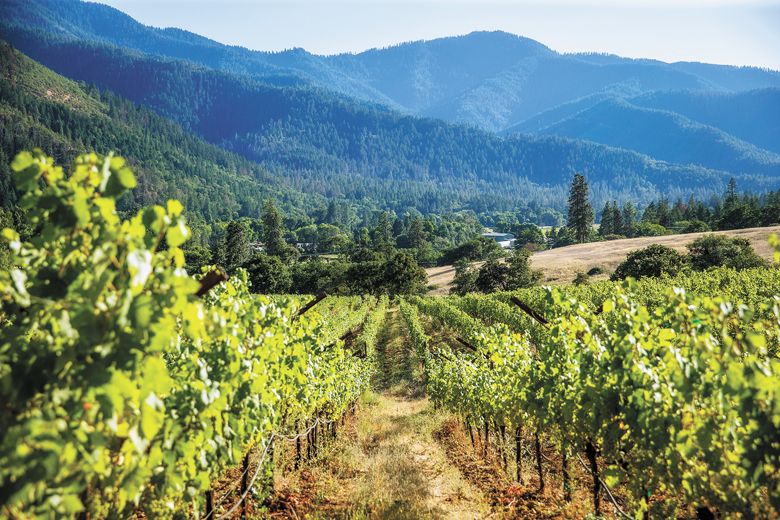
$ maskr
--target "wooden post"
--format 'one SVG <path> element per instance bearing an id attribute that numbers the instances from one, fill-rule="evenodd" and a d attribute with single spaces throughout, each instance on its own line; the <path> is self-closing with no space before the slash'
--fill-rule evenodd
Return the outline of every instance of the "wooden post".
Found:
<path id="1" fill-rule="evenodd" d="M 324 299 L 328 296 L 326 292 L 322 292 L 318 294 L 310 301 L 295 313 L 293 317 L 293 321 L 297 319 L 304 314 L 318 303 Z"/>
<path id="2" fill-rule="evenodd" d="M 484 430 L 483 456 L 484 459 L 487 459 L 488 454 L 489 436 L 489 426 L 488 419 L 483 416 Z"/>
<path id="3" fill-rule="evenodd" d="M 465 421 L 472 447 L 472 449 L 475 449 L 475 441 L 471 424 L 470 416 L 467 415 Z"/>
<path id="4" fill-rule="evenodd" d="M 516 478 L 519 484 L 523 485 L 522 468 L 522 431 L 520 426 L 517 426 L 515 430 L 515 443 L 516 455 L 515 459 L 516 465 Z"/>
<path id="5" fill-rule="evenodd" d="M 595 515 L 599 517 L 601 512 L 600 505 L 600 481 L 597 460 L 597 451 L 592 442 L 588 442 L 586 448 L 586 457 L 589 459 L 591 475 L 593 480 L 593 502 Z"/>
<path id="6" fill-rule="evenodd" d="M 247 451 L 243 458 L 242 463 L 242 474 L 240 490 L 240 496 L 244 497 L 247 495 L 249 476 L 249 456 L 250 450 Z M 247 502 L 246 498 L 244 498 L 241 505 L 241 519 L 244 520 L 247 518 L 247 513 L 246 508 Z"/>
<path id="7" fill-rule="evenodd" d="M 570 475 L 568 469 L 568 461 L 567 454 L 565 449 L 566 448 L 562 446 L 561 452 L 562 458 L 561 466 L 562 464 L 563 484 L 564 499 L 567 503 L 571 501 L 571 480 Z"/>
<path id="8" fill-rule="evenodd" d="M 542 468 L 541 445 L 538 430 L 535 435 L 535 450 L 537 470 L 539 479 L 539 492 L 543 491 L 545 486 Z"/>
<path id="9" fill-rule="evenodd" d="M 515 296 L 510 297 L 511 302 L 517 306 L 536 321 L 542 325 L 547 326 L 549 322 L 545 317 L 527 305 Z"/>
<path id="10" fill-rule="evenodd" d="M 220 283 L 228 279 L 228 277 L 224 271 L 220 270 L 214 270 L 203 276 L 200 280 L 200 287 L 195 296 L 201 297 L 205 296 L 211 289 Z"/>
<path id="11" fill-rule="evenodd" d="M 294 469 L 298 470 L 300 468 L 302 455 L 301 436 L 300 434 L 296 434 L 296 441 L 295 439 L 296 447 L 296 453 L 295 458 Z M 294 428 L 297 433 L 299 425 L 297 419 L 294 424 L 295 424 Z"/>
<path id="12" fill-rule="evenodd" d="M 206 507 L 206 514 L 205 518 L 209 520 L 213 520 L 214 507 L 213 506 L 213 491 L 208 489 L 205 493 Z"/>

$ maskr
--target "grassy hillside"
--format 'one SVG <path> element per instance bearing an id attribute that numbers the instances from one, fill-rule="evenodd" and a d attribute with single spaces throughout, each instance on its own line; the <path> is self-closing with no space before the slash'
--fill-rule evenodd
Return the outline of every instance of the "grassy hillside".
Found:
<path id="1" fill-rule="evenodd" d="M 683 252 L 687 251 L 686 245 L 707 233 L 692 233 L 653 237 L 644 237 L 574 245 L 534 253 L 531 257 L 532 267 L 542 271 L 544 283 L 551 284 L 564 284 L 571 283 L 578 272 L 586 272 L 594 267 L 602 267 L 604 274 L 593 277 L 594 280 L 607 278 L 630 252 L 654 244 L 661 244 Z M 773 251 L 767 242 L 770 235 L 780 233 L 780 226 L 766 227 L 714 232 L 714 234 L 746 238 L 760 256 L 768 260 L 773 260 Z M 429 285 L 436 286 L 430 294 L 447 294 L 455 274 L 454 266 L 441 266 L 427 269 Z"/>

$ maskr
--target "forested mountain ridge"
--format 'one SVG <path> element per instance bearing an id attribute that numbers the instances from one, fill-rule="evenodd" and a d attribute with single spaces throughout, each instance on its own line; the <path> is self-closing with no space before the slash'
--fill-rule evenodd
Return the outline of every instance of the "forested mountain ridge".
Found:
<path id="1" fill-rule="evenodd" d="M 539 130 L 538 134 L 565 136 L 577 139 L 583 139 L 640 152 L 662 160 L 683 164 L 696 164 L 715 169 L 738 172 L 753 172 L 773 176 L 780 176 L 780 155 L 774 153 L 732 136 L 713 126 L 703 124 L 668 110 L 637 105 L 628 100 L 609 98 L 556 123 Z"/>
<path id="2" fill-rule="evenodd" d="M 271 53 L 224 45 L 180 29 L 160 29 L 144 26 L 118 10 L 103 5 L 72 0 L 6 0 L 0 7 L 4 30 L 19 31 L 34 25 L 38 31 L 62 38 L 110 44 L 161 57 L 187 60 L 221 70 L 248 75 L 267 82 L 291 84 L 312 83 L 360 99 L 378 102 L 408 113 L 473 124 L 492 130 L 502 130 L 555 107 L 596 93 L 627 97 L 659 90 L 688 90 L 734 92 L 770 87 L 780 87 L 780 72 L 750 67 L 737 67 L 684 62 L 668 64 L 657 60 L 624 58 L 601 54 L 560 54 L 533 40 L 501 32 L 476 32 L 463 36 L 413 42 L 352 54 L 318 56 L 300 49 Z"/>
<path id="3" fill-rule="evenodd" d="M 72 78 L 90 82 L 150 108 L 210 141 L 265 165 L 293 189 L 359 201 L 370 200 L 384 207 L 402 212 L 408 207 L 439 213 L 466 208 L 481 211 L 550 207 L 562 209 L 566 200 L 565 186 L 575 170 L 588 174 L 597 204 L 611 198 L 645 200 L 657 198 L 663 193 L 673 196 L 702 195 L 723 189 L 730 174 L 704 168 L 669 164 L 629 151 L 554 137 L 537 138 L 524 136 L 505 138 L 471 127 L 402 115 L 379 106 L 358 103 L 316 88 L 281 87 L 175 60 L 162 60 L 110 46 L 74 41 L 35 39 L 30 32 L 24 45 L 47 65 Z M 743 187 L 760 190 L 774 187 L 776 179 L 752 175 L 740 177 Z"/>
<path id="4" fill-rule="evenodd" d="M 150 29 L 111 7 L 71 0 L 9 0 L 0 4 L 1 34 L 33 58 L 67 77 L 91 83 L 149 108 L 208 141 L 262 165 L 270 185 L 291 191 L 289 197 L 297 200 L 301 193 L 346 199 L 369 207 L 440 214 L 469 208 L 477 212 L 517 210 L 534 220 L 544 208 L 564 209 L 567 184 L 574 172 L 583 172 L 590 181 L 595 204 L 614 199 L 641 203 L 661 197 L 703 197 L 723 190 L 729 177 L 735 176 L 743 189 L 761 191 L 778 186 L 777 156 L 713 129 L 684 133 L 691 150 L 670 150 L 653 144 L 644 131 L 634 141 L 602 138 L 602 144 L 570 139 L 577 136 L 597 141 L 602 137 L 560 130 L 565 137 L 513 135 L 505 137 L 471 126 L 412 116 L 389 107 L 425 113 L 469 95 L 471 86 L 485 92 L 484 78 L 489 78 L 496 98 L 483 103 L 473 97 L 463 105 L 490 112 L 547 118 L 546 126 L 602 102 L 614 105 L 626 97 L 650 103 L 664 100 L 655 89 L 671 84 L 697 88 L 744 88 L 773 83 L 776 72 L 632 60 L 603 55 L 563 56 L 534 41 L 504 33 L 475 33 L 465 36 L 405 44 L 355 55 L 315 56 L 299 49 L 281 53 L 263 53 L 224 45 L 179 29 Z M 576 94 L 578 100 L 538 114 L 539 110 Z M 668 109 L 638 104 L 631 110 L 651 114 Z M 725 121 L 746 134 L 744 121 L 733 118 Z M 634 123 L 610 114 L 612 127 Z M 559 74 L 574 74 L 576 81 L 555 81 Z M 670 118 L 677 123 L 686 119 L 675 112 Z M 350 90 L 343 81 L 369 90 Z M 696 126 L 676 123 L 675 130 Z M 326 82 L 334 91 L 316 86 Z M 520 79 L 526 90 L 515 90 Z"/>
<path id="5" fill-rule="evenodd" d="M 283 178 L 270 174 L 265 168 L 206 142 L 156 114 L 111 94 L 64 78 L 0 42 L 0 197 L 4 207 L 14 202 L 14 191 L 9 184 L 9 162 L 19 150 L 39 147 L 59 161 L 68 162 L 84 151 L 115 152 L 127 156 L 136 171 L 139 185 L 132 195 L 121 200 L 123 210 L 176 198 L 185 202 L 193 222 L 210 222 L 242 215 L 258 216 L 265 198 L 276 198 L 290 212 L 325 204 L 322 198 L 297 192 L 283 183 Z"/>

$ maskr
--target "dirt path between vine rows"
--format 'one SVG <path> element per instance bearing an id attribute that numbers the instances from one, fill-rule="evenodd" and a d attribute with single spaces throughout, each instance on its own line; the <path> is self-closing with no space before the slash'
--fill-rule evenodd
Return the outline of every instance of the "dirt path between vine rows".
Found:
<path id="1" fill-rule="evenodd" d="M 303 472 L 293 487 L 298 488 L 309 503 L 289 516 L 304 518 L 470 519 L 485 518 L 490 515 L 490 507 L 484 495 L 467 481 L 447 457 L 442 446 L 433 437 L 434 432 L 440 430 L 447 417 L 435 411 L 423 393 L 419 381 L 419 368 L 413 357 L 400 314 L 397 309 L 391 309 L 379 338 L 378 353 L 379 366 L 374 386 L 375 390 L 367 399 L 347 434 L 333 446 L 320 463 Z"/>

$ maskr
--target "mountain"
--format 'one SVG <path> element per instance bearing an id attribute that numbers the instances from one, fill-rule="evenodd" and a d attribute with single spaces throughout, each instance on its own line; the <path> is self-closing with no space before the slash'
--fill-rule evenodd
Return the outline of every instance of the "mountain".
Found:
<path id="1" fill-rule="evenodd" d="M 679 91 L 673 92 L 654 92 L 632 99 L 631 103 L 637 106 L 674 112 L 700 123 L 718 128 L 736 137 L 773 152 L 780 153 L 780 88 L 769 88 L 736 93 Z"/>
<path id="2" fill-rule="evenodd" d="M 575 171 L 587 173 L 597 204 L 612 198 L 646 200 L 665 194 L 671 196 L 704 195 L 723 188 L 731 173 L 698 167 L 669 164 L 637 153 L 596 144 L 551 137 L 514 136 L 506 138 L 472 127 L 403 115 L 382 107 L 358 102 L 318 89 L 270 85 L 239 75 L 204 68 L 185 61 L 164 60 L 94 43 L 47 39 L 40 41 L 30 39 L 25 43 L 32 55 L 66 76 L 97 85 L 151 109 L 211 142 L 263 165 L 294 190 L 325 196 L 365 201 L 402 212 L 411 206 L 421 211 L 438 213 L 467 208 L 478 212 L 530 208 L 564 208 L 568 182 Z M 740 177 L 742 186 L 760 190 L 776 186 L 778 179 L 752 175 Z"/>
<path id="3" fill-rule="evenodd" d="M 0 203 L 7 205 L 14 202 L 14 191 L 9 185 L 10 173 L 8 165 L 15 154 L 24 149 L 39 147 L 62 163 L 69 163 L 77 155 L 89 151 L 101 153 L 115 152 L 128 158 L 137 175 L 139 186 L 121 200 L 120 208 L 126 210 L 175 198 L 184 202 L 193 222 L 210 222 L 242 215 L 259 215 L 264 199 L 274 197 L 291 213 L 304 214 L 303 209 L 326 204 L 321 198 L 297 192 L 262 167 L 204 141 L 151 111 L 137 106 L 112 94 L 64 78 L 23 55 L 4 43 L 0 43 Z"/>
<path id="4" fill-rule="evenodd" d="M 406 113 L 466 123 L 496 131 L 505 129 L 553 108 L 589 96 L 605 94 L 628 97 L 661 90 L 682 90 L 736 92 L 780 86 L 780 72 L 750 67 L 735 67 L 697 63 L 666 63 L 654 60 L 639 60 L 599 54 L 560 54 L 533 40 L 501 32 L 476 32 L 469 35 L 408 43 L 354 54 L 318 56 L 299 49 L 276 53 L 260 52 L 221 44 L 180 29 L 160 29 L 144 26 L 118 10 L 103 5 L 72 0 L 6 0 L 0 4 L 0 16 L 6 39 L 25 50 L 20 41 L 30 30 L 66 39 L 113 45 L 159 57 L 186 60 L 219 70 L 246 75 L 273 84 L 309 84 L 332 90 L 354 98 L 383 104 Z"/>
<path id="5" fill-rule="evenodd" d="M 60 74 L 101 88 L 108 98 L 124 98 L 174 122 L 174 127 L 243 157 L 249 170 L 262 171 L 270 189 L 284 190 L 289 199 L 334 197 L 402 212 L 413 206 L 423 212 L 519 210 L 531 218 L 543 208 L 564 208 L 567 185 L 574 171 L 587 174 L 597 206 L 610 199 L 645 201 L 663 196 L 704 196 L 723 189 L 729 176 L 738 177 L 741 188 L 762 191 L 780 185 L 775 155 L 701 123 L 695 125 L 676 112 L 639 104 L 662 100 L 657 89 L 670 87 L 723 91 L 774 84 L 779 75 L 771 71 L 626 59 L 608 55 L 561 55 L 532 40 L 498 32 L 411 43 L 357 54 L 322 57 L 298 49 L 280 53 L 265 53 L 227 46 L 182 30 L 148 28 L 113 8 L 74 0 L 6 0 L 0 4 L 0 35 L 31 57 Z M 560 127 L 558 135 L 499 135 L 480 127 L 499 127 L 509 121 L 534 121 L 539 129 L 591 112 L 605 118 L 605 136 L 576 135 L 606 144 L 567 137 L 578 129 Z M 705 142 L 704 160 L 641 137 L 609 141 L 631 117 L 642 119 L 644 125 L 685 136 L 695 150 Z M 256 200 L 225 206 L 240 214 L 253 214 Z M 627 99 L 625 107 L 613 100 Z M 70 136 L 83 140 L 77 131 Z"/>
<path id="6" fill-rule="evenodd" d="M 694 121 L 672 111 L 637 106 L 626 100 L 610 98 L 540 130 L 539 134 L 563 136 L 591 141 L 637 151 L 665 161 L 683 164 L 694 164 L 725 171 L 758 173 L 770 176 L 780 176 L 780 155 L 760 148 L 730 135 L 717 128 Z"/>

